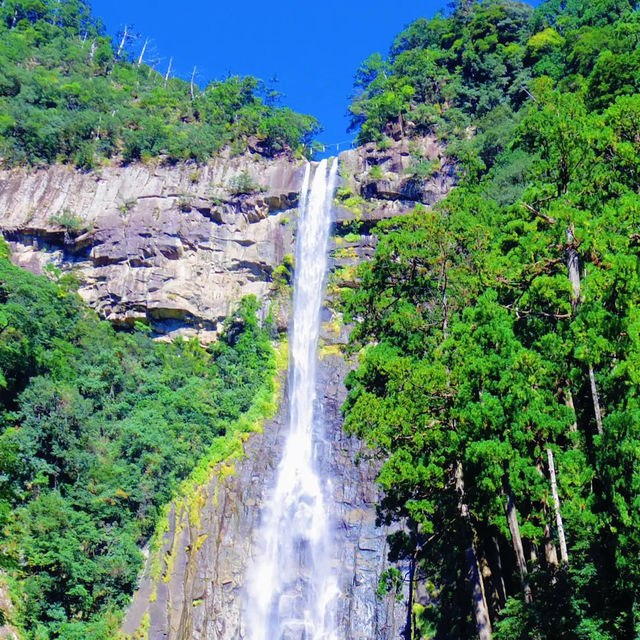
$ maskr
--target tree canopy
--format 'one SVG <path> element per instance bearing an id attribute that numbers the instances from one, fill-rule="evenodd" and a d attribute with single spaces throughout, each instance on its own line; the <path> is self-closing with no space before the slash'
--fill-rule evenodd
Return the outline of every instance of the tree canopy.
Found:
<path id="1" fill-rule="evenodd" d="M 0 258 L 0 526 L 3 532 L 0 565 L 12 578 L 12 589 L 17 605 L 17 620 L 26 638 L 79 638 L 106 639 L 116 634 L 120 610 L 132 596 L 142 564 L 141 546 L 149 540 L 164 506 L 172 499 L 179 484 L 243 412 L 247 410 L 258 391 L 272 382 L 275 366 L 268 328 L 258 326 L 256 299 L 248 298 L 228 321 L 222 339 L 207 349 L 194 340 L 157 343 L 144 328 L 128 333 L 117 333 L 108 322 L 100 321 L 70 289 L 64 277 L 57 282 L 12 267 L 6 256 Z"/>
<path id="2" fill-rule="evenodd" d="M 450 145 L 458 153 L 460 185 L 432 212 L 418 207 L 412 215 L 379 224 L 375 258 L 360 267 L 361 286 L 345 293 L 345 310 L 354 323 L 350 349 L 359 355 L 359 367 L 348 379 L 350 394 L 344 409 L 348 429 L 367 440 L 383 461 L 379 481 L 385 492 L 379 516 L 407 523 L 392 545 L 394 556 L 412 564 L 411 638 L 550 638 L 631 639 L 639 633 L 640 483 L 639 327 L 640 275 L 639 201 L 640 111 L 637 11 L 628 1 L 546 2 L 534 11 L 519 3 L 488 0 L 481 3 L 459 3 L 450 15 L 412 24 L 396 39 L 389 59 L 371 58 L 355 79 L 365 90 L 355 102 L 362 139 L 376 138 L 401 116 L 406 133 L 424 131 L 423 113 L 438 114 L 428 125 L 436 132 L 443 121 Z M 408 98 L 387 120 L 370 117 L 385 92 L 401 87 Z M 454 123 L 475 124 L 475 135 L 455 136 Z M 421 62 L 416 69 L 401 74 L 406 54 Z"/>

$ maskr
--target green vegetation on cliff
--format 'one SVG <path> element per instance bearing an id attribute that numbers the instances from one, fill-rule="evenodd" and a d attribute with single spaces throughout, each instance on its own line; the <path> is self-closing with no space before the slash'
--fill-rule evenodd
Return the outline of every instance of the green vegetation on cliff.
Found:
<path id="1" fill-rule="evenodd" d="M 476 125 L 477 136 L 465 143 L 460 186 L 431 213 L 418 208 L 411 216 L 382 223 L 375 259 L 361 267 L 362 286 L 348 293 L 347 310 L 356 321 L 351 347 L 360 353 L 360 366 L 349 378 L 350 395 L 344 409 L 348 428 L 382 452 L 385 461 L 379 480 L 385 492 L 380 517 L 409 523 L 392 541 L 392 555 L 411 566 L 412 599 L 411 638 L 586 639 L 635 639 L 640 632 L 640 188 L 640 13 L 626 0 L 597 0 L 589 3 L 549 1 L 534 11 L 509 0 L 479 2 L 459 2 L 451 15 L 415 23 L 397 38 L 389 61 L 369 60 L 386 70 L 366 77 L 366 91 L 352 107 L 360 119 L 362 139 L 373 138 L 402 124 L 406 132 Z M 387 113 L 378 109 L 392 99 L 385 92 L 407 97 Z M 421 89 L 421 78 L 433 83 Z"/>
<path id="2" fill-rule="evenodd" d="M 449 143 L 449 150 L 462 164 L 475 163 L 474 170 L 490 168 L 498 156 L 509 144 L 523 113 L 520 108 L 530 105 L 536 79 L 545 78 L 558 91 L 580 95 L 587 108 L 601 110 L 618 96 L 632 93 L 640 88 L 640 54 L 637 49 L 638 20 L 634 12 L 637 3 L 627 0 L 597 0 L 590 2 L 549 0 L 536 10 L 524 3 L 511 0 L 466 0 L 454 3 L 455 9 L 449 14 L 439 14 L 431 20 L 417 20 L 396 37 L 387 59 L 375 53 L 363 63 L 356 74 L 350 111 L 359 142 L 382 141 L 385 135 L 402 136 L 433 134 Z M 520 155 L 510 169 L 519 174 L 528 167 Z"/>
<path id="3" fill-rule="evenodd" d="M 201 458 L 220 448 L 221 436 L 245 413 L 265 387 L 271 389 L 275 358 L 268 331 L 256 321 L 257 301 L 247 297 L 236 314 L 227 320 L 222 339 L 205 350 L 197 341 L 155 342 L 143 327 L 131 333 L 116 333 L 109 323 L 100 321 L 62 281 L 57 282 L 16 269 L 5 256 L 0 258 L 0 524 L 3 532 L 0 565 L 9 574 L 17 606 L 17 623 L 25 632 L 25 638 L 103 639 L 112 636 L 118 625 L 118 612 L 132 595 L 142 563 L 141 546 L 149 539 L 164 507 Z"/>
<path id="4" fill-rule="evenodd" d="M 238 153 L 246 150 L 250 138 L 254 147 L 266 155 L 301 150 L 319 128 L 315 119 L 276 105 L 277 96 L 254 77 L 230 77 L 222 81 L 213 81 L 202 90 L 189 82 L 176 78 L 167 78 L 147 65 L 131 59 L 126 50 L 106 37 L 101 22 L 92 17 L 87 0 L 5 0 L 0 6 L 0 159 L 6 164 L 46 164 L 58 161 L 71 162 L 82 168 L 91 168 L 103 158 L 116 157 L 126 162 L 160 156 L 171 162 L 186 160 L 204 161 L 227 146 Z"/>
<path id="5" fill-rule="evenodd" d="M 419 19 L 396 37 L 388 59 L 374 53 L 358 69 L 355 80 L 355 94 L 350 107 L 353 129 L 358 129 L 360 142 L 380 139 L 383 134 L 408 135 L 429 133 L 435 130 L 442 136 L 451 132 L 465 137 L 467 128 L 499 106 L 507 110 L 516 109 L 528 98 L 525 91 L 531 74 L 527 66 L 529 51 L 527 43 L 532 32 L 530 21 L 533 9 L 525 3 L 499 0 L 488 0 L 482 3 L 462 2 L 450 16 L 439 14 L 431 20 Z"/>

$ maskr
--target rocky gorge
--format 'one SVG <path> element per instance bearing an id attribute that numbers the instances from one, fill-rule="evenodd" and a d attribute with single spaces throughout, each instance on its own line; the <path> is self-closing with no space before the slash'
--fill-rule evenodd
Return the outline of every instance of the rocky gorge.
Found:
<path id="1" fill-rule="evenodd" d="M 0 229 L 11 247 L 13 263 L 37 273 L 72 273 L 79 282 L 79 294 L 103 317 L 124 328 L 139 322 L 149 325 L 161 340 L 193 335 L 205 343 L 214 340 L 220 324 L 244 295 L 254 294 L 262 301 L 265 316 L 273 299 L 287 297 L 273 282 L 275 271 L 293 251 L 303 162 L 285 156 L 268 160 L 255 154 L 215 159 L 206 165 L 150 165 L 108 166 L 86 174 L 61 165 L 29 172 L 18 169 L 0 172 Z M 336 229 L 332 238 L 329 293 L 323 313 L 318 395 L 328 422 L 323 460 L 334 479 L 331 517 L 337 524 L 335 533 L 341 592 L 338 616 L 341 633 L 351 640 L 399 638 L 407 622 L 406 604 L 393 596 L 376 599 L 378 581 L 387 564 L 386 529 L 376 523 L 376 459 L 361 443 L 343 434 L 340 408 L 346 396 L 344 379 L 350 367 L 341 353 L 349 335 L 332 298 L 341 286 L 352 286 L 355 266 L 372 255 L 376 240 L 372 230 L 378 221 L 410 212 L 417 203 L 430 206 L 445 196 L 454 184 L 454 171 L 436 140 L 427 138 L 412 141 L 400 140 L 381 150 L 373 144 L 340 154 L 341 185 L 336 204 Z M 282 401 L 276 416 L 246 440 L 242 454 L 215 467 L 208 481 L 195 485 L 189 496 L 178 496 L 170 507 L 168 527 L 156 552 L 151 555 L 122 629 L 134 639 L 242 639 L 243 583 L 265 493 L 279 459 L 287 417 Z M 434 165 L 428 177 L 412 171 L 417 157 Z M 277 313 L 280 328 L 287 327 L 287 300 Z"/>

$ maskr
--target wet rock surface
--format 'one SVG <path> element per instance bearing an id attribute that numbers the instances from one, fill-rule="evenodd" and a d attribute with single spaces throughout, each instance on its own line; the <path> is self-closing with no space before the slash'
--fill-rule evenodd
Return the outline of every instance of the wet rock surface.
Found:
<path id="1" fill-rule="evenodd" d="M 378 466 L 361 442 L 344 434 L 340 409 L 346 397 L 344 382 L 348 368 L 342 355 L 327 355 L 322 360 L 319 369 L 319 378 L 322 391 L 321 402 L 327 428 L 326 454 L 323 458 L 326 476 L 333 478 L 332 485 L 333 500 L 329 500 L 330 515 L 334 529 L 334 547 L 338 552 L 337 563 L 340 579 L 341 594 L 338 610 L 340 637 L 351 640 L 388 640 L 401 638 L 407 619 L 406 605 L 391 596 L 380 598 L 376 596 L 380 576 L 387 568 L 387 536 L 391 530 L 376 525 L 375 506 L 380 496 L 375 482 Z"/>

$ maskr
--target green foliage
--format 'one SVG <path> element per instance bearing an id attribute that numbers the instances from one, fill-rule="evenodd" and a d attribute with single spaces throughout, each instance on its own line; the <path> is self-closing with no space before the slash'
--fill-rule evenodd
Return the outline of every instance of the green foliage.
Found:
<path id="1" fill-rule="evenodd" d="M 377 147 L 378 151 L 383 151 L 387 150 L 392 147 L 392 142 L 390 138 L 389 138 L 385 136 L 379 139 L 377 143 Z"/>
<path id="2" fill-rule="evenodd" d="M 535 92 L 536 78 L 551 78 L 565 92 L 585 91 L 587 108 L 603 110 L 620 96 L 629 95 L 640 89 L 640 52 L 636 49 L 640 31 L 632 3 L 622 0 L 600 0 L 590 3 L 587 11 L 580 2 L 547 1 L 534 11 L 527 5 L 513 0 L 492 0 L 483 2 L 458 3 L 450 14 L 437 16 L 431 20 L 418 20 L 397 36 L 388 59 L 376 54 L 367 59 L 357 72 L 354 80 L 355 92 L 350 108 L 353 129 L 358 131 L 360 143 L 379 139 L 386 135 L 410 135 L 434 133 L 449 143 L 448 153 L 457 159 L 463 172 L 471 177 L 481 175 L 491 167 L 510 141 L 520 116 L 519 110 Z M 502 167 L 509 174 L 517 173 L 517 168 Z M 473 128 L 478 135 L 469 140 Z"/>
<path id="3" fill-rule="evenodd" d="M 227 428 L 241 419 L 273 375 L 273 355 L 268 328 L 261 328 L 256 321 L 257 301 L 248 297 L 226 324 L 221 340 L 206 349 L 196 342 L 155 343 L 146 327 L 130 333 L 116 333 L 109 323 L 99 321 L 76 297 L 51 280 L 24 272 L 0 258 L 0 372 L 0 523 L 4 530 L 2 565 L 15 576 L 18 622 L 25 630 L 25 638 L 107 638 L 111 615 L 126 604 L 135 586 L 142 561 L 140 547 L 148 540 L 162 512 L 185 477 L 210 450 L 219 449 Z"/>
<path id="4" fill-rule="evenodd" d="M 281 289 L 290 286 L 293 281 L 293 274 L 295 263 L 294 256 L 291 254 L 285 254 L 282 262 L 279 266 L 275 268 L 272 277 L 273 282 L 275 287 Z"/>
<path id="5" fill-rule="evenodd" d="M 379 600 L 389 593 L 394 593 L 398 601 L 402 601 L 403 596 L 402 593 L 404 580 L 401 572 L 396 567 L 391 567 L 383 572 L 380 578 L 376 595 Z"/>
<path id="6" fill-rule="evenodd" d="M 430 21 L 422 19 L 413 23 L 395 39 L 389 58 L 385 60 L 378 54 L 371 56 L 357 71 L 355 79 L 355 95 L 350 106 L 352 129 L 359 131 L 359 142 L 378 140 L 386 133 L 395 132 L 425 133 L 437 129 L 440 136 L 452 134 L 463 137 L 471 118 L 485 115 L 500 105 L 520 106 L 525 98 L 522 89 L 529 76 L 525 66 L 526 46 L 531 36 L 529 21 L 532 10 L 528 5 L 510 0 L 492 0 L 480 3 L 472 3 L 468 11 L 458 9 L 448 16 L 438 15 Z"/>
<path id="7" fill-rule="evenodd" d="M 89 226 L 84 219 L 65 208 L 60 214 L 49 217 L 51 222 L 64 228 L 66 232 L 72 235 L 78 235 L 88 230 Z"/>
<path id="8" fill-rule="evenodd" d="M 255 137 L 265 155 L 301 150 L 319 129 L 315 119 L 275 105 L 272 92 L 257 78 L 232 76 L 222 81 L 214 81 L 191 96 L 190 83 L 176 78 L 165 81 L 163 75 L 144 64 L 134 64 L 126 52 L 118 59 L 100 21 L 92 17 L 87 0 L 43 0 L 36 3 L 8 0 L 0 8 L 0 155 L 5 163 L 39 165 L 61 161 L 71 163 L 82 169 L 92 169 L 105 159 L 116 158 L 130 162 L 161 156 L 169 162 L 188 160 L 203 162 L 227 146 L 243 152 L 250 137 Z"/>
<path id="9" fill-rule="evenodd" d="M 560 47 L 564 44 L 564 40 L 555 29 L 548 27 L 542 31 L 533 35 L 526 44 L 530 51 L 530 55 L 539 56 L 546 54 Z"/>
<path id="10" fill-rule="evenodd" d="M 260 192 L 262 187 L 255 181 L 248 171 L 244 171 L 231 179 L 229 189 L 232 194 L 237 195 L 248 195 Z"/>
<path id="11" fill-rule="evenodd" d="M 440 162 L 438 159 L 430 160 L 420 157 L 413 157 L 410 165 L 404 172 L 413 177 L 421 180 L 425 180 L 433 176 L 440 168 Z"/>
<path id="12" fill-rule="evenodd" d="M 419 114 L 437 106 L 450 147 L 462 166 L 460 186 L 432 212 L 421 211 L 379 224 L 375 258 L 359 269 L 360 286 L 345 291 L 345 313 L 354 323 L 350 350 L 359 353 L 359 368 L 348 376 L 349 396 L 344 408 L 348 430 L 362 437 L 384 457 L 379 482 L 386 493 L 380 507 L 381 520 L 406 522 L 405 534 L 391 539 L 391 559 L 409 561 L 431 597 L 428 606 L 411 605 L 418 627 L 435 639 L 477 637 L 469 585 L 469 549 L 480 563 L 495 638 L 625 639 L 637 637 L 640 545 L 638 499 L 640 488 L 640 323 L 640 209 L 637 196 L 640 186 L 640 118 L 638 13 L 627 1 L 603 0 L 589 3 L 549 0 L 532 13 L 515 2 L 459 2 L 451 15 L 413 24 L 398 37 L 388 61 L 375 57 L 358 74 L 368 108 L 400 79 L 397 62 L 406 51 L 421 62 L 409 77 L 415 88 L 423 70 L 436 69 L 430 77 L 441 93 L 408 105 L 401 122 L 407 131 L 420 130 Z M 547 451 L 554 456 L 569 557 L 568 568 L 555 560 L 549 546 L 558 544 Z M 533 602 L 526 602 L 516 558 L 514 536 L 504 513 L 509 500 L 515 505 Z M 497 74 L 487 73 L 509 48 L 520 63 Z M 389 121 L 361 120 L 361 137 L 383 132 Z M 526 86 L 530 98 L 515 95 L 518 83 Z M 463 132 L 468 123 L 476 129 L 471 141 Z M 488 55 L 479 61 L 474 57 L 481 49 Z M 467 77 L 467 62 L 476 70 Z"/>
<path id="13" fill-rule="evenodd" d="M 370 169 L 368 174 L 370 179 L 375 181 L 380 180 L 383 178 L 383 174 L 382 169 L 380 165 L 373 165 Z"/>

